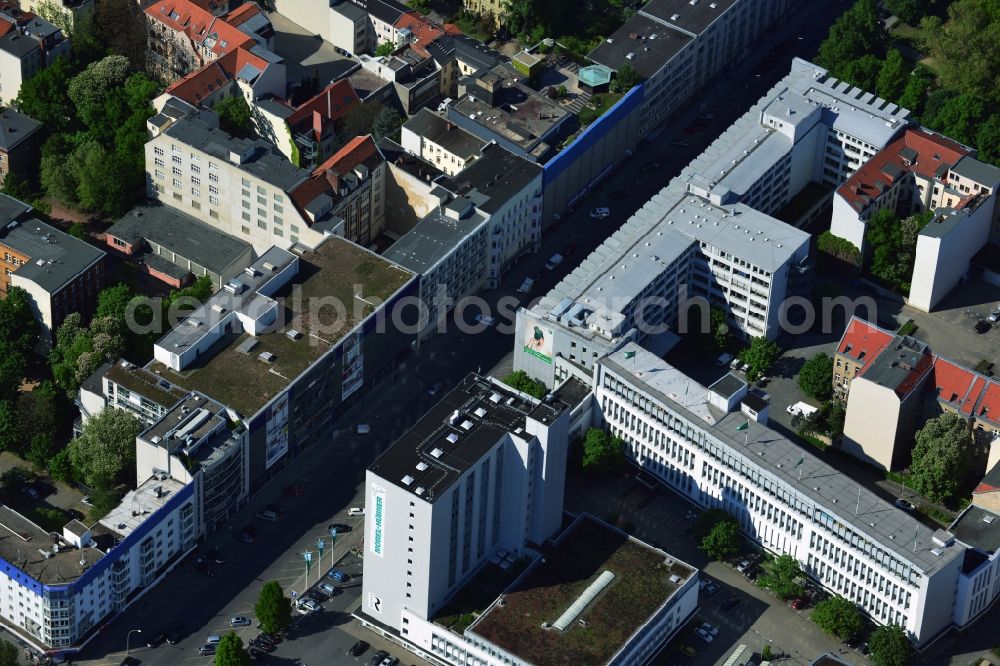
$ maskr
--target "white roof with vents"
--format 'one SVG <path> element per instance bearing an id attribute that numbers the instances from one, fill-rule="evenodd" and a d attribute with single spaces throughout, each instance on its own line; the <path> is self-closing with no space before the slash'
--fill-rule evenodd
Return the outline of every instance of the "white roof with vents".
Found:
<path id="1" fill-rule="evenodd" d="M 455 433 L 450 433 L 446 436 L 446 440 L 451 443 L 455 443 L 459 440 L 459 435 Z"/>

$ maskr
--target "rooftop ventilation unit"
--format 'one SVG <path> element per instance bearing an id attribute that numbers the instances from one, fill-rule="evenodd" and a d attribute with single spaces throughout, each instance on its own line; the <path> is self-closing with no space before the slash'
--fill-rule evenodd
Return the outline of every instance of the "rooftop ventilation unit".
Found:
<path id="1" fill-rule="evenodd" d="M 421 461 L 417 463 L 416 468 L 419 471 L 425 471 L 429 467 L 426 462 Z"/>
<path id="2" fill-rule="evenodd" d="M 446 437 L 447 441 L 453 444 L 457 442 L 459 438 L 458 434 L 454 433 L 449 433 Z"/>
<path id="3" fill-rule="evenodd" d="M 413 476 L 407 475 L 403 477 L 401 481 L 404 485 L 408 486 L 412 484 L 414 480 Z"/>
<path id="4" fill-rule="evenodd" d="M 440 458 L 443 453 L 442 449 L 436 448 L 435 448 L 431 451 L 430 455 L 436 458 Z"/>

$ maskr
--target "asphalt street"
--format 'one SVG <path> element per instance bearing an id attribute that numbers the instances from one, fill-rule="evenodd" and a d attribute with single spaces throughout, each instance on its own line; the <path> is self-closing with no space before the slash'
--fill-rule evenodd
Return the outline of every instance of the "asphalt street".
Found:
<path id="1" fill-rule="evenodd" d="M 346 522 L 361 526 L 361 519 L 346 517 L 347 508 L 360 501 L 365 468 L 438 399 L 428 391 L 435 385 L 447 390 L 470 371 L 490 371 L 512 350 L 511 334 L 491 327 L 474 334 L 449 326 L 448 330 L 433 337 L 400 366 L 394 376 L 371 390 L 367 399 L 343 416 L 330 442 L 314 443 L 256 494 L 224 530 L 208 536 L 202 550 L 218 545 L 230 559 L 228 564 L 217 567 L 214 577 L 207 577 L 188 564 L 179 566 L 97 635 L 73 663 L 116 664 L 123 660 L 129 630 L 142 629 L 142 634 L 132 634 L 133 656 L 145 664 L 211 663 L 211 658 L 197 656 L 206 636 L 227 628 L 230 615 L 252 615 L 252 606 L 263 582 L 278 579 L 284 586 L 301 592 L 305 584 L 304 551 L 316 551 L 316 539 L 327 534 L 327 523 Z M 786 72 L 791 55 L 811 56 L 833 18 L 845 9 L 844 2 L 802 3 L 800 10 L 777 30 L 763 36 L 756 52 L 725 73 L 655 140 L 642 143 L 634 157 L 610 176 L 605 184 L 546 234 L 541 252 L 521 259 L 506 276 L 500 289 L 480 294 L 492 306 L 501 298 L 516 296 L 515 289 L 525 277 L 541 270 L 548 256 L 573 244 L 574 250 L 563 264 L 540 279 L 531 298 L 548 290 L 678 172 L 700 150 Z M 344 652 L 359 636 L 380 647 L 375 637 L 350 620 L 346 610 L 356 605 L 358 581 L 354 587 L 328 603 L 326 611 L 307 619 L 268 659 L 268 664 L 350 664 L 356 661 Z M 146 649 L 145 642 L 152 634 L 180 627 L 185 638 L 176 645 Z M 277 524 L 255 521 L 252 516 L 273 501 L 283 505 L 284 512 Z M 702 134 L 682 134 L 681 129 L 700 114 L 713 113 L 714 121 Z M 251 546 L 234 539 L 241 526 L 254 521 L 261 533 Z M 333 556 L 338 557 L 360 541 L 361 529 L 337 540 Z M 586 210 L 594 206 L 610 206 L 610 220 L 590 221 Z M 302 495 L 282 497 L 282 489 L 290 484 L 302 485 Z M 370 435 L 355 435 L 354 425 L 367 422 L 372 426 Z M 421 662 L 398 649 L 390 650 L 407 664 Z M 330 552 L 309 578 L 329 568 Z M 643 174 L 643 165 L 655 160 L 664 166 Z M 691 143 L 686 147 L 670 147 L 670 142 L 682 137 Z M 781 42 L 789 45 L 776 55 L 767 51 Z M 240 630 L 244 639 L 254 635 L 252 626 Z M 767 56 L 769 64 L 757 66 Z"/>

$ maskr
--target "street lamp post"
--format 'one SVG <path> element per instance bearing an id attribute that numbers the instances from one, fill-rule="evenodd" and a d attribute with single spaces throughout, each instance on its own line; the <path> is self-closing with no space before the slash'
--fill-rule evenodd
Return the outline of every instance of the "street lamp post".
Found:
<path id="1" fill-rule="evenodd" d="M 133 633 L 142 633 L 142 629 L 133 629 L 128 632 L 126 642 L 126 656 L 129 656 L 130 652 L 130 638 Z"/>

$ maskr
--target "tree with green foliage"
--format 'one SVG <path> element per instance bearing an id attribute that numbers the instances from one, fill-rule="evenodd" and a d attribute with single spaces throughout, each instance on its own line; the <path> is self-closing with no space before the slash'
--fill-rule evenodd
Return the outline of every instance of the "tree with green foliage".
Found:
<path id="1" fill-rule="evenodd" d="M 978 158 L 996 166 L 1000 166 L 1000 113 L 993 113 L 989 118 L 980 124 L 976 134 L 976 139 L 975 144 L 978 149 Z"/>
<path id="2" fill-rule="evenodd" d="M 929 90 L 934 82 L 934 74 L 924 65 L 918 64 L 910 73 L 906 81 L 903 91 L 898 100 L 899 105 L 910 110 L 917 115 L 922 115 Z"/>
<path id="3" fill-rule="evenodd" d="M 59 57 L 52 63 L 23 82 L 12 105 L 23 113 L 43 124 L 48 131 L 55 132 L 66 129 L 73 119 L 70 99 L 68 95 L 69 83 L 74 73 L 73 65 L 66 57 Z"/>
<path id="4" fill-rule="evenodd" d="M 43 381 L 32 389 L 22 392 L 17 396 L 15 404 L 15 431 L 16 435 L 14 448 L 17 452 L 27 455 L 33 444 L 33 438 L 37 435 L 43 435 L 53 440 L 65 424 L 65 419 L 67 412 L 65 404 L 61 401 L 57 390 L 51 381 Z"/>
<path id="5" fill-rule="evenodd" d="M 71 399 L 75 396 L 80 384 L 96 370 L 102 363 L 115 361 L 121 355 L 124 347 L 123 322 L 112 317 L 95 318 L 88 327 L 84 327 L 79 312 L 68 315 L 56 333 L 56 342 L 49 354 L 49 362 L 57 385 L 64 390 Z"/>
<path id="6" fill-rule="evenodd" d="M 95 3 L 93 15 L 93 31 L 108 52 L 128 58 L 130 65 L 137 71 L 145 68 L 148 55 L 147 36 L 147 21 L 141 5 L 133 0 L 102 0 Z"/>
<path id="7" fill-rule="evenodd" d="M 69 442 L 69 452 L 75 476 L 83 480 L 89 485 L 93 485 L 100 479 L 126 483 L 134 482 L 135 448 L 135 438 L 141 430 L 141 423 L 131 412 L 115 408 L 105 408 L 87 420 L 80 435 Z"/>
<path id="8" fill-rule="evenodd" d="M 734 518 L 728 515 L 726 520 L 719 521 L 699 543 L 699 548 L 710 558 L 716 560 L 723 560 L 736 554 L 740 550 L 742 543 L 738 524 Z"/>
<path id="9" fill-rule="evenodd" d="M 129 303 L 136 296 L 131 287 L 121 281 L 115 285 L 107 287 L 100 291 L 98 295 L 98 301 L 94 316 L 99 318 L 104 317 L 111 317 L 119 320 L 124 321 Z"/>
<path id="10" fill-rule="evenodd" d="M 971 144 L 975 142 L 976 134 L 981 122 L 987 117 L 988 106 L 985 100 L 976 93 L 955 94 L 952 90 L 940 88 L 935 90 L 928 96 L 922 120 L 930 128 L 962 143 Z"/>
<path id="11" fill-rule="evenodd" d="M 854 636 L 860 631 L 862 624 L 862 616 L 860 611 L 854 603 L 841 596 L 831 596 L 819 602 L 814 609 L 811 615 L 811 620 L 822 630 L 827 634 L 835 636 L 841 640 L 847 640 Z"/>
<path id="12" fill-rule="evenodd" d="M 726 320 L 726 315 L 725 311 L 717 307 L 710 307 L 710 324 L 713 342 L 717 350 L 721 350 L 726 347 L 730 339 L 730 328 Z"/>
<path id="13" fill-rule="evenodd" d="M 750 346 L 739 353 L 739 357 L 742 362 L 750 366 L 746 376 L 751 382 L 763 375 L 770 369 L 780 356 L 781 350 L 777 343 L 769 340 L 764 336 L 752 338 Z"/>
<path id="14" fill-rule="evenodd" d="M 47 469 L 52 458 L 56 452 L 56 446 L 53 437 L 50 433 L 39 432 L 32 435 L 25 457 L 28 462 L 30 462 L 35 470 L 40 472 Z"/>
<path id="15" fill-rule="evenodd" d="M 898 101 L 901 97 L 906 87 L 911 69 L 898 49 L 893 48 L 887 52 L 885 60 L 881 64 L 874 90 L 877 95 L 887 100 Z"/>
<path id="16" fill-rule="evenodd" d="M 6 640 L 0 640 L 0 666 L 20 666 L 20 649 L 13 643 Z"/>
<path id="17" fill-rule="evenodd" d="M 504 377 L 502 381 L 516 390 L 526 393 L 540 399 L 545 396 L 548 391 L 544 383 L 539 380 L 532 378 L 524 371 L 520 370 L 511 373 Z"/>
<path id="18" fill-rule="evenodd" d="M 625 460 L 623 448 L 624 444 L 622 439 L 611 435 L 602 429 L 593 427 L 588 429 L 583 444 L 582 469 L 590 471 L 618 471 L 624 466 Z"/>
<path id="19" fill-rule="evenodd" d="M 51 456 L 48 462 L 47 469 L 49 476 L 56 480 L 71 484 L 76 479 L 69 450 L 68 447 L 57 452 Z"/>
<path id="20" fill-rule="evenodd" d="M 292 611 L 292 603 L 285 595 L 278 581 L 269 581 L 262 586 L 255 607 L 255 613 L 263 631 L 269 633 L 281 633 L 290 623 Z"/>
<path id="21" fill-rule="evenodd" d="M 222 636 L 215 653 L 214 660 L 214 666 L 250 666 L 251 662 L 251 658 L 248 651 L 244 645 L 242 640 L 234 631 L 230 631 Z"/>
<path id="22" fill-rule="evenodd" d="M 892 14 L 901 20 L 912 25 L 916 25 L 929 9 L 929 0 L 885 0 L 884 5 Z"/>
<path id="23" fill-rule="evenodd" d="M 380 57 L 392 55 L 398 47 L 396 44 L 390 41 L 379 44 L 375 51 L 375 56 Z"/>
<path id="24" fill-rule="evenodd" d="M 399 132 L 402 125 L 403 121 L 399 114 L 394 108 L 387 106 L 383 106 L 379 111 L 375 117 L 372 125 L 371 132 L 373 139 L 377 141 L 386 137 L 398 141 L 399 139 Z"/>
<path id="25" fill-rule="evenodd" d="M 916 435 L 916 443 L 912 451 L 911 476 L 915 489 L 933 501 L 940 502 L 957 495 L 969 470 L 972 436 L 966 421 L 954 413 L 948 412 L 926 422 Z"/>
<path id="26" fill-rule="evenodd" d="M 934 60 L 943 88 L 975 97 L 994 107 L 1000 102 L 1000 58 L 997 54 L 997 45 L 1000 41 L 1000 13 L 994 0 L 955 0 L 948 5 L 947 19 L 943 20 L 938 16 L 927 16 L 920 22 L 920 41 L 925 52 Z"/>
<path id="27" fill-rule="evenodd" d="M 893 209 L 884 208 L 877 211 L 871 215 L 865 226 L 865 240 L 869 247 L 869 270 L 871 274 L 889 284 L 895 286 L 905 279 L 908 283 L 909 277 L 900 275 L 899 266 L 897 259 L 899 248 L 902 243 L 901 229 L 898 217 Z"/>
<path id="28" fill-rule="evenodd" d="M 691 532 L 695 539 L 699 541 L 706 537 L 717 524 L 728 520 L 732 520 L 732 516 L 726 510 L 719 508 L 710 508 L 700 513 L 691 528 Z"/>
<path id="29" fill-rule="evenodd" d="M 39 325 L 34 316 L 31 305 L 31 297 L 22 287 L 10 286 L 4 299 L 0 301 L 0 339 L 9 344 L 17 353 L 27 354 L 35 347 L 39 340 Z"/>
<path id="30" fill-rule="evenodd" d="M 765 572 L 759 577 L 758 582 L 764 587 L 775 593 L 780 599 L 785 600 L 802 596 L 804 592 L 804 582 L 805 578 L 798 561 L 792 555 L 784 554 L 771 561 L 765 568 Z"/>
<path id="31" fill-rule="evenodd" d="M 856 265 L 860 265 L 861 261 L 860 250 L 848 240 L 834 235 L 830 230 L 825 230 L 817 239 L 817 249 L 837 259 Z"/>
<path id="32" fill-rule="evenodd" d="M 13 171 L 9 171 L 3 179 L 2 187 L 0 187 L 0 192 L 6 195 L 23 202 L 29 201 L 33 195 L 33 189 L 27 179 Z"/>
<path id="33" fill-rule="evenodd" d="M 85 225 L 79 222 L 73 222 L 68 229 L 68 234 L 80 240 L 87 241 L 88 237 Z"/>
<path id="34" fill-rule="evenodd" d="M 906 632 L 901 626 L 893 624 L 880 626 L 875 629 L 868 640 L 869 657 L 875 666 L 905 666 L 909 660 L 912 649 Z"/>
<path id="35" fill-rule="evenodd" d="M 231 135 L 241 138 L 251 138 L 254 134 L 254 125 L 250 108 L 242 95 L 234 95 L 225 98 L 216 103 L 213 109 L 219 118 L 220 128 Z"/>
<path id="36" fill-rule="evenodd" d="M 857 0 L 854 5 L 840 16 L 833 24 L 826 39 L 820 45 L 815 62 L 829 70 L 836 77 L 854 82 L 848 76 L 855 63 L 868 55 L 878 60 L 884 52 L 885 36 L 884 31 L 878 23 L 878 16 L 875 0 Z"/>
<path id="37" fill-rule="evenodd" d="M 630 90 L 642 80 L 637 71 L 633 66 L 626 62 L 620 66 L 614 78 L 611 82 L 609 87 L 612 92 L 624 94 Z"/>
<path id="38" fill-rule="evenodd" d="M 875 90 L 878 85 L 878 78 L 884 65 L 881 59 L 870 53 L 844 64 L 841 68 L 839 78 L 865 90 Z"/>
<path id="39" fill-rule="evenodd" d="M 18 440 L 18 433 L 15 407 L 12 400 L 0 400 L 0 452 L 7 451 L 14 451 L 17 446 Z"/>
<path id="40" fill-rule="evenodd" d="M 798 375 L 798 383 L 800 387 L 808 396 L 821 401 L 829 399 L 832 393 L 833 359 L 825 353 L 818 353 L 804 363 Z"/>

